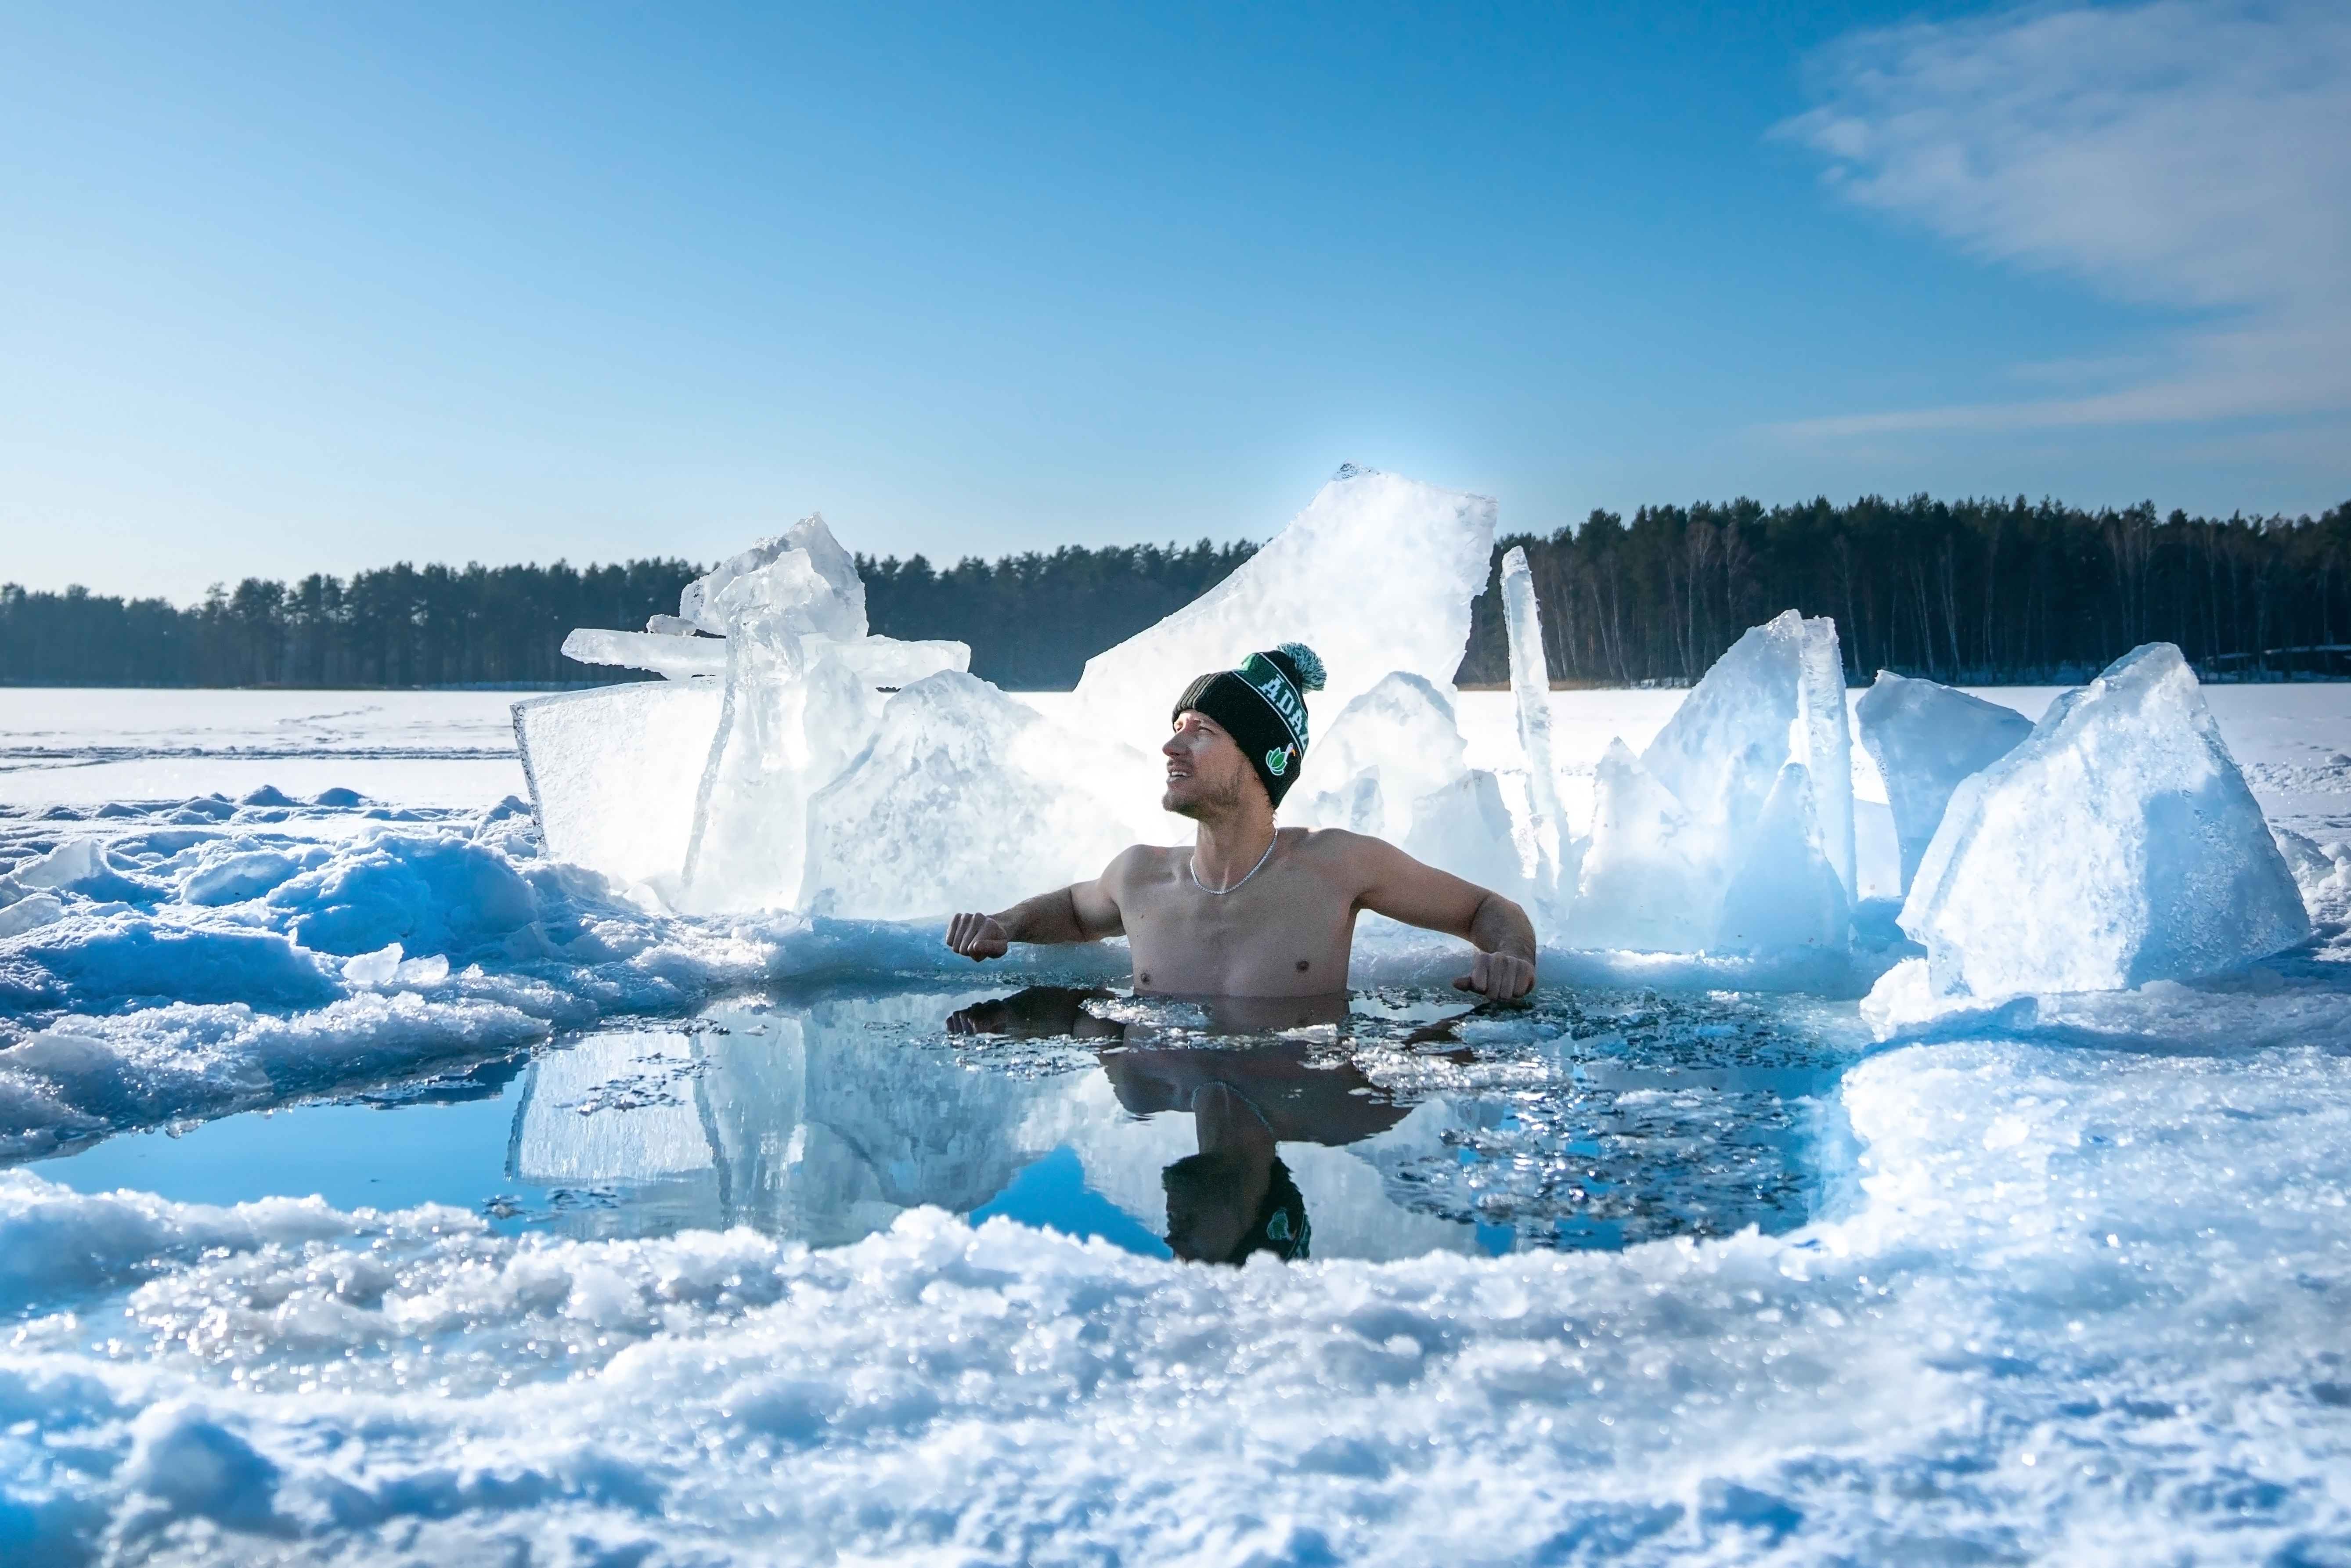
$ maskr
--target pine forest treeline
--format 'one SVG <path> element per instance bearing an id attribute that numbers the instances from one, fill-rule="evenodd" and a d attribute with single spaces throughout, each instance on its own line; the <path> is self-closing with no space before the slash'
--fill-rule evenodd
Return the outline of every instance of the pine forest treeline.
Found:
<path id="1" fill-rule="evenodd" d="M 1547 661 L 1553 679 L 1583 685 L 1692 681 L 1748 626 L 1791 607 L 1836 619 L 1850 679 L 1865 682 L 1878 667 L 1971 685 L 2076 681 L 2141 642 L 2177 642 L 2208 678 L 2351 673 L 2351 503 L 2310 518 L 2160 517 L 2152 506 L 2090 511 L 2049 502 L 1935 499 L 1766 507 L 1750 501 L 1594 513 L 1581 528 L 1501 540 L 1526 547 L 1543 615 Z M 528 686 L 635 678 L 629 673 L 573 664 L 556 651 L 573 626 L 634 628 L 675 607 L 679 590 L 701 569 L 680 559 L 648 559 L 611 566 L 398 567 L 284 583 L 252 578 L 192 605 L 0 586 L 0 684 L 183 686 Z M 858 559 L 876 633 L 968 642 L 975 673 L 1012 689 L 1066 689 L 1088 658 L 1204 593 L 1253 554 L 1252 545 L 1070 549 L 935 567 L 924 558 Z M 1462 681 L 1495 685 L 1507 679 L 1506 636 L 1495 592 L 1478 599 Z"/>
<path id="2" fill-rule="evenodd" d="M 1029 553 L 990 562 L 969 557 L 942 572 L 919 555 L 906 561 L 857 557 L 857 567 L 866 585 L 869 622 L 874 633 L 911 639 L 949 639 L 971 645 L 973 672 L 1010 690 L 1063 690 L 1074 686 L 1086 659 L 1144 630 L 1207 591 L 1254 554 L 1256 546 L 1241 542 L 1219 547 L 1204 538 L 1188 549 L 1145 547 L 1058 549 L 1050 555 Z"/>
<path id="3" fill-rule="evenodd" d="M 1765 508 L 1756 502 L 1640 508 L 1628 525 L 1619 514 L 1596 510 L 1580 528 L 1501 540 L 1495 553 L 1523 544 L 1541 610 L 1547 664 L 1554 681 L 1599 685 L 1693 681 L 1748 627 L 1790 607 L 1836 620 L 1849 681 L 1865 684 L 1880 667 L 1960 685 L 2077 682 L 2143 642 L 2173 641 L 2209 678 L 2351 672 L 2351 502 L 2313 518 L 2159 517 L 2152 505 L 2091 512 L 2051 502 L 1941 501 L 1921 497 Z M 1507 636 L 1497 592 L 1477 601 L 1464 683 L 1507 682 Z"/>

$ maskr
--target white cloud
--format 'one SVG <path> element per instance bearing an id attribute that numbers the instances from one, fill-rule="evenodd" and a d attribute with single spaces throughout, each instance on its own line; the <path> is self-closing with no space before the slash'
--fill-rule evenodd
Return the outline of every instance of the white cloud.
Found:
<path id="1" fill-rule="evenodd" d="M 1792 428 L 1828 436 L 1906 430 L 2174 423 L 2351 410 L 2351 7 L 2336 2 L 2260 5 L 2161 1 L 2132 7 L 2034 7 L 1959 23 L 1917 25 L 1854 37 L 1821 59 L 1821 106 L 1780 129 L 1833 160 L 1828 180 L 1854 202 L 1917 221 L 1988 259 L 2076 276 L 2116 296 L 2199 312 L 2205 323 L 2181 329 L 2160 363 L 2121 377 L 2094 395 L 1820 419 Z"/>

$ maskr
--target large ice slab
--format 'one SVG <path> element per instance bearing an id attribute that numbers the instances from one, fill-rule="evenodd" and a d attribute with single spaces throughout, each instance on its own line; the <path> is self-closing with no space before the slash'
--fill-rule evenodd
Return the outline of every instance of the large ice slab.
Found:
<path id="1" fill-rule="evenodd" d="M 670 683 L 518 706 L 517 730 L 555 852 L 627 881 L 654 884 L 677 908 L 697 914 L 787 908 L 903 919 L 1001 904 L 1053 882 L 1092 875 L 1124 843 L 1187 839 L 1189 826 L 1157 810 L 1156 753 L 1173 697 L 1192 676 L 1287 640 L 1310 642 L 1338 674 L 1314 707 L 1322 716 L 1381 687 L 1388 712 L 1358 715 L 1361 745 L 1317 734 L 1301 789 L 1352 791 L 1321 820 L 1383 834 L 1456 873 L 1523 894 L 1523 837 L 1494 774 L 1471 772 L 1447 695 L 1468 636 L 1471 600 L 1485 586 L 1494 503 L 1351 467 L 1252 560 L 1201 601 L 1092 662 L 1060 728 L 967 674 L 969 650 L 958 643 L 904 643 L 869 636 L 854 564 L 818 516 L 722 563 L 683 592 L 677 616 L 653 616 L 644 632 L 580 629 L 564 645 L 573 658 L 659 671 Z M 695 756 L 691 787 L 677 781 Z"/>
<path id="2" fill-rule="evenodd" d="M 1954 791 L 1962 781 L 2006 756 L 2032 734 L 2032 722 L 2015 711 L 1928 680 L 1907 678 L 1883 669 L 1855 707 L 1862 742 L 1884 779 L 1897 836 L 1904 891 L 1910 886 Z"/>
<path id="3" fill-rule="evenodd" d="M 624 883 L 674 883 L 684 870 L 698 789 L 717 726 L 722 695 L 716 683 L 647 682 L 528 699 L 513 705 L 514 727 L 548 852 L 559 859 L 590 867 Z"/>
<path id="4" fill-rule="evenodd" d="M 1900 917 L 1904 931 L 1927 946 L 1927 992 L 1938 999 L 2101 990 L 2211 976 L 2306 941 L 2311 928 L 2300 893 L 2185 661 L 2173 644 L 2155 643 L 2125 656 L 2086 686 L 2059 698 L 2020 747 L 1959 786 L 1926 853 Z"/>
<path id="5" fill-rule="evenodd" d="M 966 909 L 998 909 L 1046 889 L 1092 877 L 1138 834 L 1135 824 L 1090 789 L 1092 755 L 1084 742 L 982 680 L 946 671 L 921 680 L 890 698 L 870 746 L 811 800 L 807 814 L 809 854 L 803 905 L 815 913 L 881 919 L 922 919 Z"/>
<path id="6" fill-rule="evenodd" d="M 1151 754 L 1165 737 L 1169 706 L 1196 674 L 1235 665 L 1250 652 L 1297 640 L 1314 647 L 1328 673 L 1328 685 L 1308 702 L 1317 724 L 1398 669 L 1449 690 L 1467 645 L 1472 601 L 1487 586 L 1496 514 L 1495 501 L 1350 465 L 1320 490 L 1313 501 L 1249 561 L 1199 600 L 1090 661 L 1072 697 L 1079 727 Z"/>

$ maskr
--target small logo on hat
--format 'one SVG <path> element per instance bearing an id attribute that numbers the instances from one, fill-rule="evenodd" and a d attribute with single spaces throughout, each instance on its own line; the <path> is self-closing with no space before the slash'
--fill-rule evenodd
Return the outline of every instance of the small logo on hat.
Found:
<path id="1" fill-rule="evenodd" d="M 1295 748 L 1291 746 L 1269 749 L 1265 754 L 1265 761 L 1270 771 L 1277 777 L 1283 776 L 1289 766 Z"/>

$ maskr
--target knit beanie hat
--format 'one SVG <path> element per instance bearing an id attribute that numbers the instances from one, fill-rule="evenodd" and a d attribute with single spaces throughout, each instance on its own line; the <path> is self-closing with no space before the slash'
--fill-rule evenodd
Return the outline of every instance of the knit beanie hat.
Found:
<path id="1" fill-rule="evenodd" d="M 1192 683 L 1174 706 L 1172 717 L 1194 710 L 1217 723 L 1235 738 L 1277 807 L 1299 773 L 1308 745 L 1308 717 L 1303 694 L 1324 689 L 1325 673 L 1320 658 L 1303 643 L 1288 643 L 1272 651 L 1253 653 L 1236 669 L 1204 674 Z"/>

